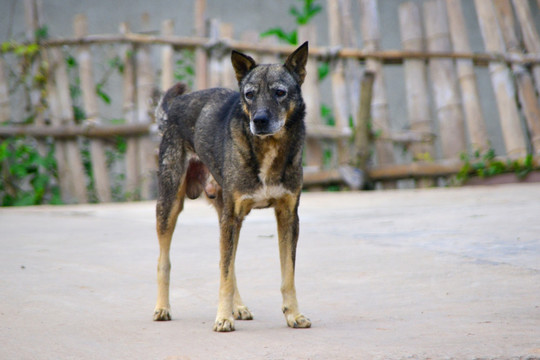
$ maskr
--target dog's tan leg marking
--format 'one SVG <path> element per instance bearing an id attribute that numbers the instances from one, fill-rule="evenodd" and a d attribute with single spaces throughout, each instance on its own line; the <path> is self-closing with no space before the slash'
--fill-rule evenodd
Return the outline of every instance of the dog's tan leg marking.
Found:
<path id="1" fill-rule="evenodd" d="M 166 223 L 160 222 L 159 206 L 158 202 L 157 231 L 160 249 L 158 261 L 157 273 L 158 293 L 156 306 L 154 312 L 154 321 L 164 321 L 171 320 L 169 297 L 170 275 L 171 264 L 169 255 L 171 240 L 179 213 L 182 212 L 185 193 L 185 181 L 172 204 Z"/>
<path id="2" fill-rule="evenodd" d="M 234 331 L 234 315 L 235 296 L 238 292 L 237 300 L 241 301 L 236 285 L 235 270 L 234 262 L 238 243 L 239 234 L 244 217 L 248 214 L 251 208 L 252 202 L 246 201 L 241 201 L 239 195 L 233 200 L 225 201 L 221 210 L 220 221 L 220 270 L 221 272 L 218 309 L 214 326 L 214 331 L 221 332 L 225 332 Z"/>
<path id="3" fill-rule="evenodd" d="M 234 295 L 233 300 L 233 317 L 237 320 L 253 320 L 253 315 L 246 305 L 245 306 L 241 298 L 237 285 L 236 276 L 233 272 Z"/>
<path id="4" fill-rule="evenodd" d="M 283 305 L 282 310 L 286 319 L 288 326 L 294 328 L 309 328 L 312 322 L 306 317 L 300 313 L 297 300 L 294 280 L 296 249 L 299 232 L 299 223 L 297 211 L 298 199 L 298 195 L 289 195 L 282 198 L 275 206 L 275 213 L 278 226 L 278 233 L 282 280 L 281 289 L 283 300 Z"/>

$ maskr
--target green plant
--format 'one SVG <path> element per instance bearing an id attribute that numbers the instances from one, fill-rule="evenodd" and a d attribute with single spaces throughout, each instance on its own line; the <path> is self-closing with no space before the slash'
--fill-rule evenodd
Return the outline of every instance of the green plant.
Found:
<path id="1" fill-rule="evenodd" d="M 485 178 L 507 173 L 514 172 L 518 179 L 522 179 L 528 175 L 531 171 L 535 170 L 534 160 L 532 154 L 528 154 L 524 159 L 520 159 L 503 161 L 497 158 L 494 150 L 490 149 L 483 153 L 479 151 L 475 151 L 472 156 L 464 153 L 460 157 L 464 164 L 456 176 L 457 182 L 461 184 L 467 181 L 472 176 L 477 176 L 481 178 Z"/>
<path id="2" fill-rule="evenodd" d="M 193 88 L 195 76 L 195 58 L 194 51 L 186 50 L 181 51 L 181 58 L 176 61 L 176 66 L 174 70 L 174 76 L 175 80 L 187 84 L 188 88 Z"/>
<path id="3" fill-rule="evenodd" d="M 0 182 L 0 206 L 17 206 L 47 204 L 61 204 L 59 188 L 56 183 L 56 161 L 54 155 L 54 145 L 49 143 L 46 154 L 42 156 L 28 138 L 18 137 L 3 140 L 0 144 L 0 174 L 2 178 Z"/>

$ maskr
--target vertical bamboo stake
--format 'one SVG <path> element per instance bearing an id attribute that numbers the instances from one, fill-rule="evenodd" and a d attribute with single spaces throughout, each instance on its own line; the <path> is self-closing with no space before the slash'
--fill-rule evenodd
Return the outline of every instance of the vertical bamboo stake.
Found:
<path id="1" fill-rule="evenodd" d="M 466 122 L 472 150 L 475 151 L 485 152 L 489 146 L 489 141 L 485 121 L 481 107 L 478 89 L 472 60 L 462 59 L 456 60 L 458 77 L 461 88 L 463 104 L 466 118 Z M 447 9 L 452 43 L 454 51 L 468 53 L 472 51 L 467 37 L 467 30 L 461 4 L 461 0 L 446 0 Z"/>
<path id="2" fill-rule="evenodd" d="M 4 59 L 0 56 L 0 125 L 9 122 L 11 118 L 10 101 L 9 96 L 9 87 L 6 75 L 5 74 L 5 64 Z"/>
<path id="3" fill-rule="evenodd" d="M 519 21 L 524 44 L 529 53 L 540 54 L 540 37 L 536 29 L 534 21 L 531 15 L 531 10 L 527 1 L 528 0 L 513 0 L 514 8 Z M 536 91 L 540 94 L 540 64 L 536 64 L 532 66 L 533 75 L 536 87 Z"/>
<path id="4" fill-rule="evenodd" d="M 489 66 L 492 84 L 496 97 L 499 114 L 507 155 L 513 157 L 522 157 L 526 155 L 526 144 L 524 135 L 521 127 L 519 115 L 515 99 L 515 90 L 510 75 L 509 70 L 504 63 L 499 63 L 491 62 Z M 491 1 L 475 0 L 475 5 L 477 12 L 477 16 L 485 46 L 487 52 L 492 52 L 502 53 L 506 51 L 497 21 L 496 14 Z"/>
<path id="5" fill-rule="evenodd" d="M 407 106 L 411 131 L 425 133 L 432 133 L 431 117 L 429 103 L 428 83 L 427 82 L 425 61 L 420 59 L 404 59 L 404 66 Z M 410 2 L 405 2 L 400 5 L 399 10 L 399 14 L 402 48 L 406 51 L 424 51 L 424 39 L 422 29 L 422 21 L 419 8 L 416 3 Z M 433 144 L 421 143 L 413 143 L 411 149 L 414 160 L 435 159 L 435 152 Z"/>
<path id="6" fill-rule="evenodd" d="M 136 101 L 135 72 L 134 54 L 135 50 L 132 44 L 128 44 L 121 47 L 121 57 L 124 65 L 123 80 L 123 112 L 125 120 L 129 124 L 133 124 L 137 123 Z M 140 190 L 138 152 L 139 154 L 139 139 L 136 137 L 128 137 L 127 141 L 126 156 L 126 166 L 125 189 L 128 198 L 133 200 L 138 198 L 138 194 Z M 120 28 L 120 33 L 126 34 L 130 32 L 128 23 L 121 23 Z"/>
<path id="7" fill-rule="evenodd" d="M 154 88 L 154 75 L 151 62 L 150 50 L 150 46 L 140 46 L 136 54 L 136 75 L 137 97 L 137 118 L 139 123 L 150 123 L 151 104 L 152 95 Z M 141 200 L 150 200 L 152 197 L 152 182 L 157 165 L 155 159 L 155 149 L 149 137 L 141 137 L 139 140 L 139 174 L 141 181 Z M 148 30 L 149 18 L 147 12 L 143 17 L 142 23 L 145 30 Z"/>
<path id="8" fill-rule="evenodd" d="M 172 87 L 174 83 L 174 51 L 172 45 L 163 45 L 161 55 L 162 59 L 161 88 L 162 91 L 165 91 Z M 172 36 L 174 33 L 174 21 L 169 19 L 162 22 L 162 27 L 161 32 L 163 36 Z"/>
<path id="9" fill-rule="evenodd" d="M 223 73 L 222 65 L 223 65 L 219 55 L 221 55 L 219 49 L 211 49 L 209 52 L 207 61 L 208 63 L 208 76 L 207 83 L 210 88 L 222 86 L 222 71 Z M 220 20 L 214 18 L 209 20 L 209 37 L 212 41 L 216 43 L 219 39 L 220 35 Z"/>
<path id="10" fill-rule="evenodd" d="M 533 148 L 534 154 L 540 154 L 540 108 L 538 104 L 531 76 L 524 66 L 515 63 L 511 66 L 517 83 L 519 99 L 527 122 Z M 510 53 L 520 54 L 523 52 L 519 40 L 515 31 L 514 19 L 510 0 L 496 0 L 494 4 L 505 43 L 506 47 Z"/>
<path id="11" fill-rule="evenodd" d="M 331 61 L 332 70 L 331 74 L 333 109 L 333 114 L 335 119 L 336 127 L 341 130 L 348 130 L 348 119 L 349 113 L 348 104 L 347 85 L 345 80 L 344 65 L 342 59 L 336 58 Z M 338 0 L 327 0 L 327 10 L 328 12 L 330 45 L 336 49 L 343 45 L 341 40 L 340 13 Z M 348 147 L 346 141 L 342 140 L 337 140 L 338 148 L 338 165 L 348 165 L 350 156 Z"/>
<path id="12" fill-rule="evenodd" d="M 445 159 L 459 159 L 460 154 L 467 151 L 467 147 L 464 128 L 464 121 L 457 84 L 457 80 L 452 60 L 448 59 L 430 59 L 429 66 L 435 97 L 435 101 L 439 123 L 441 142 L 443 155 Z M 436 52 L 451 52 L 451 46 L 445 4 L 442 0 L 431 0 L 424 3 L 424 18 L 426 26 L 427 46 L 429 51 Z"/>
<path id="13" fill-rule="evenodd" d="M 375 73 L 375 81 L 373 89 L 372 108 L 372 129 L 376 132 L 388 133 L 390 129 L 390 119 L 388 107 L 388 103 L 385 86 L 383 67 L 381 62 L 375 59 L 366 59 L 366 71 L 371 71 Z M 377 0 L 359 0 L 361 15 L 361 30 L 365 51 L 375 51 L 380 50 L 380 44 L 381 38 L 380 31 L 379 16 L 377 4 Z M 380 165 L 387 165 L 395 163 L 393 148 L 393 144 L 389 142 L 376 141 L 375 145 L 378 163 Z M 389 182 L 385 182 L 383 187 L 388 188 L 395 188 L 395 183 Z"/>
<path id="14" fill-rule="evenodd" d="M 369 140 L 370 136 L 370 126 L 372 91 L 375 74 L 369 71 L 366 71 L 361 82 L 361 90 L 359 100 L 359 108 L 357 118 L 357 122 L 355 126 L 354 146 L 355 150 L 355 167 L 366 172 L 367 166 L 370 156 L 370 144 Z"/>
<path id="15" fill-rule="evenodd" d="M 81 154 L 76 140 L 65 140 L 67 141 L 57 143 L 57 154 L 59 177 L 62 194 L 62 200 L 67 203 L 75 202 L 82 203 L 88 202 L 86 190 L 86 177 L 83 168 Z M 70 94 L 68 76 L 64 58 L 60 48 L 49 48 L 49 68 L 51 72 L 48 78 L 48 90 L 51 112 L 51 121 L 54 126 L 63 126 L 73 124 L 73 112 Z"/>
<path id="16" fill-rule="evenodd" d="M 208 87 L 207 71 L 207 55 L 205 49 L 198 47 L 195 51 L 195 76 L 196 74 L 195 84 L 196 90 L 200 90 L 204 89 Z M 202 37 L 206 36 L 206 20 L 205 16 L 206 0 L 195 0 L 195 32 L 196 36 Z"/>
<path id="17" fill-rule="evenodd" d="M 228 88 L 234 89 L 237 83 L 235 75 L 230 59 L 230 53 L 231 52 L 227 51 L 221 54 L 222 80 L 221 86 Z M 234 29 L 232 24 L 228 23 L 222 23 L 219 30 L 221 39 L 226 42 L 227 42 L 233 39 Z"/>
<path id="18" fill-rule="evenodd" d="M 317 63 L 316 59 L 312 58 L 308 60 L 306 67 L 306 78 L 302 89 L 306 107 L 306 121 L 308 134 L 311 128 L 322 125 L 320 110 L 320 102 Z M 315 139 L 308 137 L 306 140 L 306 165 L 311 168 L 318 170 L 322 169 L 323 163 L 323 148 L 320 140 Z M 300 44 L 308 40 L 310 46 L 316 46 L 316 28 L 312 25 L 302 25 L 298 31 L 298 39 Z"/>
<path id="19" fill-rule="evenodd" d="M 82 45 L 77 48 L 77 59 L 79 66 L 79 73 L 86 117 L 85 124 L 89 126 L 99 125 L 101 122 L 95 89 L 92 67 L 92 62 L 90 48 L 88 45 Z M 111 202 L 111 191 L 108 171 L 106 162 L 105 145 L 104 141 L 100 139 L 92 139 L 90 142 L 91 163 L 93 172 L 96 194 L 99 202 Z M 75 37 L 85 37 L 88 33 L 87 17 L 84 14 L 75 15 L 74 23 Z"/>

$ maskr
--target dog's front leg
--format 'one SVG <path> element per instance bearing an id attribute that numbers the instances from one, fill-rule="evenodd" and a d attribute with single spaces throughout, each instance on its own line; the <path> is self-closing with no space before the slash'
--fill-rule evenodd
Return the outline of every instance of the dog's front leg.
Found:
<path id="1" fill-rule="evenodd" d="M 283 298 L 283 305 L 282 309 L 289 327 L 298 328 L 309 328 L 312 322 L 306 317 L 300 313 L 297 300 L 294 279 L 296 250 L 299 232 L 299 222 L 297 210 L 298 204 L 298 197 L 291 195 L 279 201 L 275 208 L 276 220 L 277 220 L 280 256 L 282 280 L 281 290 Z"/>
<path id="2" fill-rule="evenodd" d="M 229 210 L 226 205 L 220 217 L 220 269 L 221 275 L 220 279 L 219 300 L 218 309 L 213 331 L 222 332 L 226 332 L 235 331 L 233 310 L 235 291 L 235 279 L 234 266 L 236 250 L 238 244 L 239 234 L 243 220 L 244 214 L 238 213 L 231 208 Z"/>

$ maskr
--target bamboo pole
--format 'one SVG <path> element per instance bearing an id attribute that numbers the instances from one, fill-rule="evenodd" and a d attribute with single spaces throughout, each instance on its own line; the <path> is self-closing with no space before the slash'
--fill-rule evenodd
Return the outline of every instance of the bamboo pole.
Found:
<path id="1" fill-rule="evenodd" d="M 231 62 L 228 49 L 223 49 L 221 58 L 222 66 L 222 86 L 227 88 L 234 89 L 236 88 L 237 81 Z M 221 23 L 219 30 L 220 34 L 220 38 L 225 42 L 229 42 L 233 37 L 234 33 L 234 29 L 232 24 L 228 23 Z"/>
<path id="2" fill-rule="evenodd" d="M 86 190 L 86 177 L 83 168 L 81 154 L 76 140 L 69 140 L 56 144 L 55 155 L 57 160 L 58 172 L 58 177 L 60 184 L 62 200 L 66 203 L 78 202 L 79 203 L 86 203 L 88 200 Z M 65 126 L 73 123 L 73 113 L 69 87 L 69 83 L 67 71 L 64 58 L 61 49 L 57 48 L 48 49 L 48 54 L 49 74 L 47 83 L 48 87 L 47 91 L 49 98 L 49 104 L 51 115 L 51 123 L 55 126 Z"/>
<path id="3" fill-rule="evenodd" d="M 523 38 L 523 41 L 528 52 L 534 54 L 540 54 L 540 37 L 535 26 L 534 20 L 531 15 L 531 10 L 527 1 L 528 0 L 513 0 L 514 7 L 518 20 Z M 540 94 L 540 64 L 535 64 L 532 68 L 533 75 L 536 87 L 536 91 Z"/>
<path id="4" fill-rule="evenodd" d="M 134 52 L 135 50 L 133 44 L 127 44 L 121 48 L 121 57 L 124 65 L 123 80 L 123 114 L 127 124 L 133 125 L 137 123 L 136 101 L 135 72 Z M 140 190 L 139 167 L 138 157 L 139 149 L 139 138 L 128 138 L 126 145 L 126 166 L 125 189 L 128 198 L 134 200 L 139 198 L 138 194 Z M 128 23 L 121 23 L 120 32 L 127 35 L 130 31 Z"/>
<path id="5" fill-rule="evenodd" d="M 73 139 L 81 136 L 91 138 L 112 138 L 116 136 L 136 137 L 151 134 L 151 126 L 147 124 L 123 124 L 121 125 L 95 125 L 89 126 L 85 125 L 41 126 L 28 125 L 22 126 L 0 126 L 0 137 L 23 136 L 30 136 L 38 138 L 44 138 L 51 137 L 64 140 L 69 139 Z"/>
<path id="6" fill-rule="evenodd" d="M 140 46 L 137 50 L 135 55 L 136 65 L 137 106 L 137 121 L 142 124 L 151 123 L 151 119 L 150 115 L 152 111 L 151 104 L 152 96 L 154 89 L 154 74 L 151 61 L 150 48 L 147 46 Z M 150 138 L 146 137 L 139 138 L 138 156 L 140 185 L 140 194 L 142 200 L 149 200 L 153 197 L 152 192 L 152 182 L 157 166 L 155 159 L 155 147 Z M 143 25 L 143 30 L 148 30 L 149 22 L 149 17 L 147 13 L 143 15 L 142 23 Z"/>
<path id="7" fill-rule="evenodd" d="M 196 90 L 200 90 L 204 89 L 208 87 L 207 70 L 207 55 L 205 49 L 198 46 L 195 50 L 195 73 L 196 77 L 195 82 L 195 86 Z M 206 0 L 195 0 L 195 33 L 198 37 L 202 37 L 206 36 L 206 21 L 205 14 L 206 4 Z"/>
<path id="8" fill-rule="evenodd" d="M 540 108 L 538 104 L 532 79 L 527 69 L 522 66 L 517 64 L 513 64 L 512 69 L 517 84 L 519 101 L 526 119 L 534 153 L 540 155 Z M 495 0 L 494 4 L 506 47 L 510 53 L 520 53 L 524 50 L 520 47 L 520 42 L 515 31 L 515 25 L 510 0 Z"/>
<path id="9" fill-rule="evenodd" d="M 523 157 L 527 154 L 525 139 L 521 126 L 515 98 L 515 90 L 506 64 L 493 62 L 489 66 L 492 83 L 496 97 L 499 114 L 507 155 L 513 157 Z M 497 24 L 497 19 L 492 2 L 481 0 L 475 0 L 478 20 L 485 46 L 487 51 L 502 53 L 506 51 L 501 35 L 500 30 Z"/>
<path id="10" fill-rule="evenodd" d="M 428 84 L 426 76 L 427 72 L 425 62 L 418 59 L 409 59 L 404 61 L 404 68 L 408 114 L 411 130 L 417 132 L 423 132 L 428 133 L 432 131 L 431 118 L 429 102 Z M 400 5 L 399 10 L 400 30 L 401 34 L 402 48 L 411 51 L 423 51 L 424 45 L 424 38 L 422 30 L 422 21 L 419 8 L 416 3 L 410 2 L 405 2 Z M 410 149 L 414 160 L 416 161 L 428 158 L 435 159 L 435 150 L 433 144 L 425 143 L 418 143 L 412 145 Z M 425 184 L 428 186 L 433 184 Z"/>
<path id="11" fill-rule="evenodd" d="M 472 60 L 468 59 L 458 59 L 456 61 L 458 78 L 461 89 L 463 105 L 465 114 L 467 127 L 472 151 L 479 151 L 483 153 L 488 150 L 489 144 L 489 140 L 485 121 L 480 103 L 479 94 Z M 470 52 L 471 48 L 467 36 L 467 30 L 461 4 L 461 0 L 446 0 L 451 39 L 454 51 L 463 52 Z"/>
<path id="12" fill-rule="evenodd" d="M 80 46 L 77 50 L 77 59 L 79 66 L 79 73 L 85 113 L 87 118 L 85 123 L 89 125 L 100 124 L 101 122 L 95 89 L 95 85 L 93 77 L 91 52 L 89 46 Z M 105 143 L 99 139 L 93 139 L 90 143 L 91 164 L 95 187 L 96 195 L 99 202 L 111 202 L 111 190 L 106 160 L 105 147 Z M 86 15 L 80 14 L 75 16 L 74 21 L 74 28 L 75 36 L 85 36 L 88 32 L 88 27 Z"/>
<path id="13" fill-rule="evenodd" d="M 5 73 L 5 63 L 4 59 L 0 56 L 0 125 L 6 124 L 10 122 L 11 118 L 11 114 L 9 92 L 9 87 L 8 80 Z"/>
<path id="14" fill-rule="evenodd" d="M 172 45 L 163 45 L 161 52 L 161 72 L 161 89 L 164 93 L 166 91 L 174 85 L 174 50 Z M 169 19 L 162 22 L 162 27 L 161 32 L 163 36 L 172 36 L 174 33 L 174 21 Z"/>
<path id="15" fill-rule="evenodd" d="M 303 96 L 306 106 L 306 125 L 308 133 L 315 127 L 322 124 L 320 109 L 320 98 L 317 66 L 317 62 L 314 58 L 309 58 L 306 67 L 306 76 L 304 84 L 302 87 Z M 311 168 L 321 169 L 323 165 L 323 149 L 321 141 L 311 137 L 306 138 L 306 165 Z M 302 25 L 298 31 L 298 39 L 300 44 L 305 41 L 309 41 L 309 46 L 315 46 L 317 41 L 316 34 L 316 28 L 312 25 Z"/>
<path id="16" fill-rule="evenodd" d="M 467 151 L 467 147 L 465 135 L 464 122 L 456 76 L 453 62 L 449 59 L 431 59 L 429 62 L 429 68 L 434 92 L 437 115 L 439 122 L 439 130 L 442 148 L 443 157 L 446 159 L 459 159 L 460 155 Z M 448 23 L 446 15 L 446 7 L 443 0 L 431 0 L 424 3 L 424 19 L 426 27 L 427 44 L 429 51 L 451 51 L 451 46 Z"/>
<path id="17" fill-rule="evenodd" d="M 355 127 L 354 139 L 355 159 L 354 167 L 366 171 L 370 156 L 371 149 L 370 142 L 370 129 L 371 111 L 372 91 L 375 77 L 375 73 L 366 70 L 361 82 L 361 90 L 358 103 L 359 101 L 357 120 Z"/>
<path id="18" fill-rule="evenodd" d="M 384 74 L 381 61 L 371 57 L 366 60 L 365 70 L 375 72 L 375 80 L 373 90 L 372 106 L 371 110 L 372 114 L 372 128 L 374 132 L 390 133 L 390 118 L 384 78 Z M 361 30 L 364 47 L 364 51 L 369 52 L 379 51 L 381 39 L 378 8 L 376 0 L 359 0 L 361 15 Z M 386 142 L 376 141 L 375 146 L 377 162 L 379 165 L 388 164 L 393 164 L 395 161 L 392 143 Z M 384 188 L 396 188 L 396 183 L 383 183 Z"/>
<path id="19" fill-rule="evenodd" d="M 345 79 L 345 68 L 342 60 L 336 57 L 330 61 L 331 71 L 330 79 L 332 86 L 332 100 L 333 106 L 332 108 L 335 121 L 335 126 L 340 129 L 348 127 L 349 110 L 348 105 L 347 85 Z M 342 46 L 340 19 L 339 5 L 338 0 L 327 0 L 327 6 L 329 30 L 330 45 L 335 48 Z M 338 165 L 348 165 L 350 156 L 348 147 L 346 141 L 337 141 L 337 157 Z"/>
<path id="20" fill-rule="evenodd" d="M 222 66 L 223 64 L 221 60 L 221 52 L 218 47 L 214 47 L 214 49 L 209 49 L 207 61 L 208 63 L 208 68 L 207 83 L 209 88 L 220 87 L 222 84 L 222 74 L 223 70 Z M 217 44 L 220 38 L 220 20 L 216 18 L 213 18 L 209 20 L 208 34 L 210 39 Z"/>

